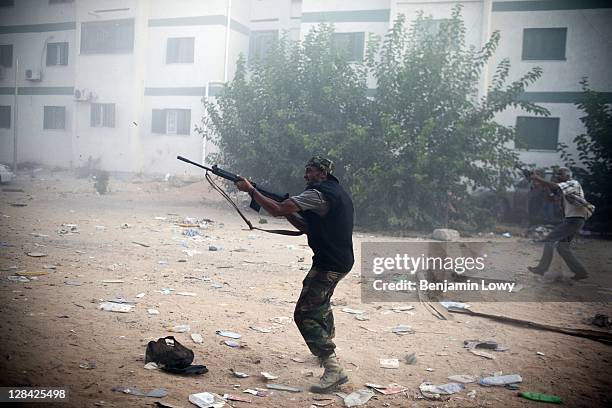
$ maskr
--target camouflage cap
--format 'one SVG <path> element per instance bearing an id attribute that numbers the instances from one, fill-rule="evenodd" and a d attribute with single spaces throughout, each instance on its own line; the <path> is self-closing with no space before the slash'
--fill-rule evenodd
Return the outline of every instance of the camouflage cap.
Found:
<path id="1" fill-rule="evenodd" d="M 331 160 L 324 158 L 320 156 L 314 156 L 306 163 L 306 167 L 311 167 L 309 166 L 315 167 L 323 171 L 326 171 L 328 174 L 332 174 L 335 168 L 335 164 Z"/>

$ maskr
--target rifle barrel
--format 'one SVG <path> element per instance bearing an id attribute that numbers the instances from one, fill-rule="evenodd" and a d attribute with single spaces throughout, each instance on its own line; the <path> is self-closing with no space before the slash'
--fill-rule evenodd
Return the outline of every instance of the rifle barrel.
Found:
<path id="1" fill-rule="evenodd" d="M 199 167 L 209 171 L 213 171 L 212 169 L 208 167 L 192 161 L 179 155 L 177 158 L 178 159 L 185 162 Z"/>

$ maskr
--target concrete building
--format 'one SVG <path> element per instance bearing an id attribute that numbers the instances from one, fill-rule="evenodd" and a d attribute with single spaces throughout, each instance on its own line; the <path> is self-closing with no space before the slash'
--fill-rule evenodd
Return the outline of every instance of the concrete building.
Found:
<path id="1" fill-rule="evenodd" d="M 592 86 L 612 100 L 612 76 L 607 72 L 612 63 L 612 3 L 599 0 L 465 0 L 461 1 L 425 0 L 125 0 L 0 0 L 0 162 L 6 163 L 31 161 L 53 166 L 81 166 L 98 158 L 100 168 L 118 171 L 183 174 L 197 172 L 175 159 L 177 153 L 201 162 L 213 148 L 195 130 L 203 114 L 202 98 L 213 98 L 226 80 L 231 80 L 239 52 L 251 58 L 265 55 L 270 43 L 284 31 L 293 39 L 303 38 L 311 27 L 321 22 L 334 22 L 338 40 L 347 46 L 357 59 L 362 57 L 369 32 L 383 36 L 400 12 L 413 19 L 419 10 L 439 21 L 449 17 L 455 3 L 462 3 L 468 43 L 480 47 L 495 29 L 501 31 L 501 42 L 481 82 L 481 93 L 485 92 L 496 65 L 504 57 L 511 58 L 511 81 L 534 66 L 542 67 L 545 75 L 523 96 L 550 109 L 551 118 L 536 118 L 514 109 L 499 113 L 498 122 L 518 127 L 522 160 L 542 166 L 558 163 L 557 142 L 568 143 L 583 130 L 574 102 L 578 100 L 581 77 L 588 76 Z"/>

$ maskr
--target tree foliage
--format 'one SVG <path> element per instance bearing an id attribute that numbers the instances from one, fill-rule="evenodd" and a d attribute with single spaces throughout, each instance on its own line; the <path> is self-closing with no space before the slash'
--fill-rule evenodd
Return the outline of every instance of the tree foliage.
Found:
<path id="1" fill-rule="evenodd" d="M 609 179 L 612 172 L 612 109 L 602 94 L 593 90 L 590 86 L 587 78 L 583 78 L 581 82 L 583 93 L 582 100 L 575 105 L 586 114 L 580 119 L 585 128 L 585 132 L 575 137 L 573 141 L 578 153 L 578 161 L 570 151 L 567 145 L 560 143 L 561 154 L 566 166 L 570 167 L 582 184 L 587 200 L 593 203 L 596 207 L 596 211 L 593 217 L 589 222 L 595 230 L 608 231 L 612 230 L 612 221 L 609 216 L 612 210 L 612 184 Z"/>
<path id="2" fill-rule="evenodd" d="M 517 107 L 534 114 L 548 114 L 545 109 L 519 99 L 525 88 L 540 78 L 541 70 L 536 67 L 515 81 L 509 82 L 510 62 L 504 58 L 497 67 L 485 97 L 478 97 L 478 90 L 483 68 L 495 51 L 501 35 L 496 31 L 481 50 L 466 46 L 461 7 L 453 8 L 452 18 L 442 22 L 437 30 L 430 30 L 433 20 L 420 14 L 411 24 L 401 14 L 383 39 L 370 37 L 364 61 L 348 62 L 345 54 L 334 46 L 332 26 L 323 24 L 313 29 L 301 43 L 292 43 L 283 36 L 268 58 L 248 65 L 240 58 L 236 76 L 215 103 L 207 103 L 201 131 L 220 147 L 219 161 L 237 171 L 281 190 L 295 191 L 299 189 L 305 161 L 314 154 L 325 154 L 337 163 L 338 177 L 352 192 L 359 224 L 383 228 L 428 228 L 442 225 L 467 226 L 482 223 L 489 211 L 477 206 L 470 192 L 475 188 L 504 189 L 511 183 L 513 165 L 519 160 L 509 145 L 515 135 L 515 130 L 494 121 L 495 114 L 509 107 Z M 368 82 L 377 84 L 373 93 L 368 87 Z"/>

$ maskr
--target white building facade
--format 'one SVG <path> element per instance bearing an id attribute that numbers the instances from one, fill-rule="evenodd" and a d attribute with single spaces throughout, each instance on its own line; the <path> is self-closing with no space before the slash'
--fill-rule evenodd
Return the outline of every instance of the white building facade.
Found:
<path id="1" fill-rule="evenodd" d="M 500 123 L 518 127 L 521 159 L 543 167 L 559 163 L 558 142 L 569 144 L 583 129 L 575 103 L 580 97 L 580 78 L 587 76 L 592 86 L 612 101 L 612 76 L 607 72 L 612 63 L 612 3 L 600 0 L 467 0 L 461 1 L 319 0 L 0 0 L 0 163 L 31 162 L 60 167 L 80 166 L 98 158 L 100 168 L 115 171 L 185 174 L 198 171 L 174 159 L 179 154 L 201 162 L 213 148 L 195 130 L 203 114 L 202 98 L 214 98 L 224 82 L 232 79 L 238 55 L 261 56 L 283 31 L 296 41 L 321 21 L 334 23 L 339 39 L 349 46 L 355 58 L 362 58 L 369 33 L 384 35 L 399 12 L 413 18 L 419 10 L 437 20 L 449 18 L 454 4 L 462 3 L 468 44 L 480 47 L 496 29 L 501 32 L 501 42 L 482 80 L 481 91 L 485 92 L 497 63 L 504 57 L 511 58 L 511 81 L 535 66 L 541 66 L 545 74 L 523 97 L 547 107 L 552 116 L 538 119 L 518 110 L 507 110 L 496 117 Z"/>

